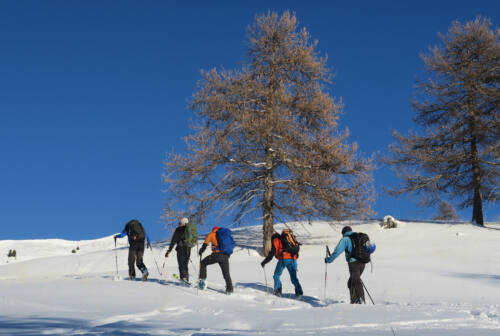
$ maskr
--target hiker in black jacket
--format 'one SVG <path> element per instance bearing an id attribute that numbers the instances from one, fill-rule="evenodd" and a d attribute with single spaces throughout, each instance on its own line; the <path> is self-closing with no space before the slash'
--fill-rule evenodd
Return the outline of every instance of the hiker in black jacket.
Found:
<path id="1" fill-rule="evenodd" d="M 129 264 L 129 276 L 130 280 L 135 280 L 135 268 L 134 264 L 135 262 L 142 273 L 142 280 L 147 280 L 149 273 L 147 268 L 143 262 L 144 249 L 145 241 L 147 242 L 147 247 L 151 248 L 150 240 L 144 229 L 142 225 L 137 219 L 133 219 L 126 224 L 122 232 L 114 236 L 116 247 L 116 239 L 126 236 L 128 237 L 129 245 L 128 266 Z"/>
<path id="2" fill-rule="evenodd" d="M 189 222 L 188 218 L 185 217 L 180 220 L 178 227 L 175 230 L 168 249 L 165 255 L 166 259 L 176 245 L 177 261 L 178 261 L 179 273 L 180 278 L 187 282 L 189 281 L 188 264 L 190 257 L 191 247 L 188 246 L 184 240 L 184 235 L 186 226 Z"/>

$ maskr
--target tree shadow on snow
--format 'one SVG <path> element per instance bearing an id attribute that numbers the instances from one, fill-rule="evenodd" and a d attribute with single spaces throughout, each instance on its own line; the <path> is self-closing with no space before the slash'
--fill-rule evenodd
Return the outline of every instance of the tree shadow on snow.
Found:
<path id="1" fill-rule="evenodd" d="M 450 276 L 467 279 L 474 279 L 493 282 L 497 284 L 499 284 L 500 280 L 500 275 L 473 273 L 472 273 L 450 272 L 452 273 L 447 273 L 448 276 Z"/>
<path id="2" fill-rule="evenodd" d="M 122 336 L 145 335 L 150 334 L 144 329 L 144 325 L 135 324 L 125 321 L 99 326 L 93 326 L 89 325 L 88 321 L 84 320 L 65 318 L 45 318 L 39 317 L 11 318 L 0 315 L 0 334 L 4 335 L 21 336 L 48 334 L 82 334 Z"/>
<path id="3" fill-rule="evenodd" d="M 296 298 L 294 293 L 283 293 L 280 298 L 290 299 L 307 303 L 316 308 L 327 306 L 316 297 L 304 295 L 300 298 Z M 259 283 L 246 283 L 238 282 L 235 286 L 240 287 L 249 288 L 273 295 L 273 288 L 269 287 Z"/>

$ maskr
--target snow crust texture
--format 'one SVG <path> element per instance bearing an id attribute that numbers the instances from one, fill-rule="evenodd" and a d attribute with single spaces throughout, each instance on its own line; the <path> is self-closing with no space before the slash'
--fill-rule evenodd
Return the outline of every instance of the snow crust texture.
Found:
<path id="1" fill-rule="evenodd" d="M 263 258 L 259 253 L 262 237 L 259 226 L 233 230 L 237 248 L 229 260 L 235 293 L 229 296 L 224 294 L 224 282 L 218 265 L 208 266 L 208 291 L 184 286 L 171 275 L 178 272 L 175 256 L 163 259 L 167 242 L 153 243 L 153 250 L 145 251 L 145 262 L 151 275 L 147 282 L 122 280 L 128 276 L 126 239 L 120 240 L 116 250 L 112 236 L 90 241 L 40 240 L 0 240 L 0 335 L 280 335 L 480 335 L 500 335 L 500 223 L 490 223 L 484 228 L 462 223 L 419 223 L 399 220 L 403 224 L 394 229 L 382 229 L 379 222 L 305 223 L 288 223 L 302 243 L 298 276 L 305 294 L 301 300 L 295 299 L 293 287 L 286 272 L 282 275 L 283 297 L 271 296 L 275 259 L 262 270 L 260 263 Z M 327 266 L 327 286 L 325 292 L 325 244 L 332 250 L 340 238 L 343 225 L 350 225 L 354 231 L 366 232 L 377 245 L 372 267 L 368 263 L 362 278 L 376 304 L 361 305 L 350 305 L 346 285 L 348 277 L 347 265 L 343 256 Z M 193 252 L 190 268 L 191 281 L 196 281 L 199 261 Z M 7 258 L 9 249 L 16 249 L 17 258 Z M 278 232 L 286 226 L 276 225 Z"/>

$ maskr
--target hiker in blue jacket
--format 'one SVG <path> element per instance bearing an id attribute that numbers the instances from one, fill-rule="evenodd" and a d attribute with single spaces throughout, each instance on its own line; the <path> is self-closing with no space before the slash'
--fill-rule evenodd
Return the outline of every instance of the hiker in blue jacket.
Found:
<path id="1" fill-rule="evenodd" d="M 142 280 L 146 281 L 149 274 L 147 268 L 143 262 L 143 259 L 145 240 L 147 241 L 147 247 L 151 249 L 150 240 L 143 227 L 141 223 L 137 219 L 133 219 L 126 224 L 123 230 L 120 234 L 114 236 L 116 246 L 116 239 L 124 237 L 126 235 L 128 236 L 129 246 L 128 262 L 129 270 L 129 274 L 130 280 L 135 280 L 135 268 L 134 264 L 135 262 L 142 273 Z"/>
<path id="2" fill-rule="evenodd" d="M 349 269 L 350 277 L 347 283 L 350 293 L 350 304 L 358 304 L 365 303 L 365 300 L 363 286 L 361 279 L 361 275 L 365 269 L 365 264 L 356 260 L 355 258 L 351 257 L 352 251 L 352 242 L 349 236 L 353 234 L 351 226 L 345 226 L 342 230 L 342 234 L 343 236 L 335 248 L 335 249 L 331 255 L 325 258 L 325 263 L 332 263 L 338 256 L 344 252 Z"/>

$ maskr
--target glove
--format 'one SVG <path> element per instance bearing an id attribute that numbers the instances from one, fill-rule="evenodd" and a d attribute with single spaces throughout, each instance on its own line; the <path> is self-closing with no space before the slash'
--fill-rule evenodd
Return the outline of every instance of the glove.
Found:
<path id="1" fill-rule="evenodd" d="M 328 258 L 324 257 L 326 258 L 324 259 L 325 263 L 329 263 Z"/>
<path id="2" fill-rule="evenodd" d="M 205 250 L 207 246 L 205 243 L 204 243 L 199 251 L 199 256 L 201 257 Z"/>
<path id="3" fill-rule="evenodd" d="M 113 237 L 116 242 L 117 236 L 117 235 L 116 235 Z"/>
<path id="4" fill-rule="evenodd" d="M 150 248 L 151 250 L 151 244 L 149 243 L 147 243 L 147 248 Z"/>
<path id="5" fill-rule="evenodd" d="M 263 261 L 260 263 L 262 267 L 263 269 L 265 266 L 265 262 Z"/>
<path id="6" fill-rule="evenodd" d="M 167 251 L 165 254 L 165 258 L 168 258 L 170 251 Z"/>

